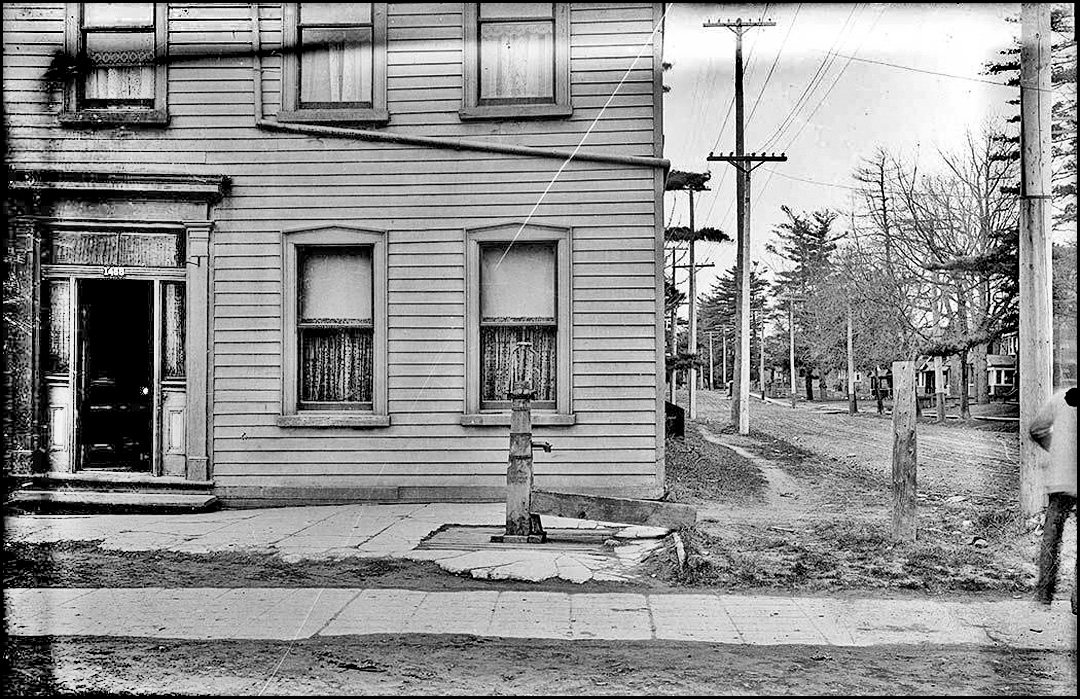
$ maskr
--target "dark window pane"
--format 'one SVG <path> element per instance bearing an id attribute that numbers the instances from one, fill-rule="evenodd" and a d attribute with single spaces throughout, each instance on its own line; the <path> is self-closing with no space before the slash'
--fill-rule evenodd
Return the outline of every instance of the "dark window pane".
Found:
<path id="1" fill-rule="evenodd" d="M 70 302 L 70 284 L 66 281 L 50 281 L 42 287 L 47 297 L 41 301 L 45 311 L 44 326 L 46 331 L 44 346 L 45 346 L 44 369 L 45 374 L 67 373 L 69 369 L 69 352 L 70 330 L 69 314 Z"/>
<path id="2" fill-rule="evenodd" d="M 480 377 L 482 402 L 507 401 L 512 382 L 517 378 L 531 377 L 535 401 L 556 401 L 557 331 L 555 326 L 498 326 L 482 326 L 480 331 L 481 357 Z M 531 350 L 514 351 L 519 341 L 532 342 Z"/>
<path id="3" fill-rule="evenodd" d="M 303 328 L 300 332 L 300 401 L 307 403 L 336 403 L 349 402 L 370 403 L 372 399 L 372 330 L 368 328 Z"/>
<path id="4" fill-rule="evenodd" d="M 185 377 L 185 308 L 184 287 L 182 283 L 167 282 L 162 284 L 162 313 L 164 345 L 162 351 L 163 375 L 165 379 L 181 378 Z"/>

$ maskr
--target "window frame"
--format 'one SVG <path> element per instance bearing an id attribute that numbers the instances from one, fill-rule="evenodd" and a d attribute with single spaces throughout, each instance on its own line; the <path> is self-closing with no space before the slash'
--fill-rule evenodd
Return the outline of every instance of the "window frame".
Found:
<path id="1" fill-rule="evenodd" d="M 295 228 L 283 231 L 281 243 L 282 267 L 282 406 L 276 423 L 281 427 L 385 427 L 391 425 L 387 409 L 387 248 L 385 231 L 348 226 Z M 372 408 L 342 407 L 301 408 L 299 397 L 299 326 L 298 309 L 300 289 L 298 274 L 300 249 L 318 247 L 336 248 L 351 247 L 371 247 L 372 266 Z"/>
<path id="2" fill-rule="evenodd" d="M 296 51 L 282 51 L 281 108 L 277 115 L 277 120 L 285 122 L 354 122 L 383 123 L 389 121 L 387 102 L 387 3 L 372 3 L 372 106 L 368 108 L 346 107 L 336 108 L 332 107 L 304 108 L 300 106 L 300 61 Z M 300 35 L 299 18 L 299 2 L 283 3 L 282 18 L 282 47 L 298 47 Z"/>
<path id="3" fill-rule="evenodd" d="M 463 66 L 462 83 L 463 87 L 462 106 L 458 114 L 462 120 L 485 119 L 557 118 L 570 116 L 572 112 L 570 92 L 570 9 L 568 3 L 553 3 L 554 42 L 554 99 L 553 103 L 522 101 L 518 103 L 485 104 L 480 101 L 480 30 L 479 3 L 464 3 L 463 14 Z"/>
<path id="4" fill-rule="evenodd" d="M 535 408 L 532 414 L 534 425 L 571 425 L 576 422 L 572 409 L 572 310 L 573 306 L 572 283 L 572 228 L 533 224 L 508 223 L 465 230 L 466 258 L 465 404 L 460 423 L 467 426 L 509 425 L 510 407 L 495 409 L 481 408 L 480 359 L 481 290 L 480 285 L 480 249 L 482 245 L 516 242 L 527 243 L 550 243 L 555 245 L 556 263 L 556 320 L 557 324 L 556 357 L 556 398 L 554 408 Z"/>
<path id="5" fill-rule="evenodd" d="M 81 95 L 82 86 L 79 82 L 85 80 L 87 76 L 77 76 L 68 80 L 64 90 L 64 107 L 59 116 L 61 124 L 82 125 L 142 124 L 149 125 L 163 125 L 168 123 L 168 71 L 166 58 L 168 51 L 168 3 L 154 2 L 154 39 L 155 43 L 154 90 L 154 105 L 147 108 L 131 108 L 85 107 Z M 68 56 L 77 60 L 83 53 L 83 19 L 85 2 L 67 2 L 66 7 L 65 32 L 65 49 Z"/>

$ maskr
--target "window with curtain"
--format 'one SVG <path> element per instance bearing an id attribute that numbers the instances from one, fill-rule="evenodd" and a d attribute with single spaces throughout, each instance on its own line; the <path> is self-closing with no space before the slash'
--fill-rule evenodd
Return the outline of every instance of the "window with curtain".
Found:
<path id="1" fill-rule="evenodd" d="M 372 248 L 364 246 L 312 246 L 298 248 L 297 355 L 299 409 L 345 409 L 371 410 L 373 403 L 373 287 Z"/>
<path id="2" fill-rule="evenodd" d="M 480 408 L 485 409 L 503 409 L 509 406 L 508 394 L 514 380 L 531 379 L 534 393 L 533 407 L 543 409 L 556 407 L 557 349 L 558 325 L 556 276 L 557 266 L 555 243 L 498 243 L 480 245 Z M 518 342 L 531 343 L 529 350 L 518 350 Z"/>
<path id="3" fill-rule="evenodd" d="M 87 108 L 130 109 L 145 109 L 154 107 L 157 86 L 155 65 L 157 33 L 155 3 L 82 3 L 80 35 L 81 54 L 89 60 L 90 70 L 81 87 L 81 104 Z"/>
<path id="4" fill-rule="evenodd" d="M 481 103 L 532 102 L 554 102 L 555 51 L 554 46 L 555 29 L 553 3 L 480 3 L 478 16 L 479 50 L 479 95 Z"/>
<path id="5" fill-rule="evenodd" d="M 162 356 L 162 376 L 167 380 L 185 378 L 185 310 L 184 284 L 180 282 L 162 282 L 162 335 L 163 339 Z"/>
<path id="6" fill-rule="evenodd" d="M 467 3 L 465 9 L 466 34 L 465 91 L 461 115 L 465 118 L 540 116 L 569 116 L 569 12 L 565 3 Z"/>
<path id="7" fill-rule="evenodd" d="M 373 103 L 373 51 L 374 31 L 372 3 L 309 3 L 298 3 L 299 103 L 298 108 L 370 108 Z"/>

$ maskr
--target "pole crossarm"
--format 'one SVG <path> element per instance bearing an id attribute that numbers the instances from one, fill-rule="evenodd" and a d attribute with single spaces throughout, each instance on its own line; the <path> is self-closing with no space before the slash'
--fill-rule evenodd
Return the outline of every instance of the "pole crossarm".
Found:
<path id="1" fill-rule="evenodd" d="M 734 166 L 741 172 L 748 173 L 767 162 L 787 162 L 788 159 L 785 153 L 776 154 L 754 153 L 740 155 L 733 153 L 717 155 L 710 153 L 707 157 L 707 161 L 713 162 L 717 161 L 730 163 Z"/>
<path id="2" fill-rule="evenodd" d="M 728 28 L 737 34 L 748 28 L 759 27 L 772 27 L 777 25 L 773 20 L 745 20 L 738 18 L 734 20 L 725 20 L 721 22 L 709 20 L 703 23 L 703 27 L 708 28 Z"/>

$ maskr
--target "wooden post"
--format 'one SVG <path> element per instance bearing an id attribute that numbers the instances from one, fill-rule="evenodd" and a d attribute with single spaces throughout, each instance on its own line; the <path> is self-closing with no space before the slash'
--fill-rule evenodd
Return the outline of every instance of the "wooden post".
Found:
<path id="1" fill-rule="evenodd" d="M 853 350 L 853 333 L 852 312 L 850 304 L 848 304 L 847 311 L 847 378 L 848 406 L 849 414 L 855 414 L 857 411 L 857 400 L 855 390 L 855 366 Z"/>
<path id="2" fill-rule="evenodd" d="M 946 410 L 945 401 L 945 392 L 943 366 L 942 356 L 934 356 L 934 363 L 935 391 L 935 404 L 937 416 L 937 422 L 944 423 Z"/>
<path id="3" fill-rule="evenodd" d="M 911 361 L 893 362 L 893 424 L 894 432 L 892 466 L 892 535 L 895 540 L 912 542 L 916 539 L 916 478 L 917 464 L 915 399 L 915 363 Z"/>
<path id="4" fill-rule="evenodd" d="M 1049 235 L 1051 108 L 1051 50 L 1050 5 L 1041 3 L 1022 3 L 1021 8 L 1021 139 L 1022 147 L 1021 216 L 1019 250 L 1019 350 L 1020 430 L 1020 507 L 1023 514 L 1029 516 L 1039 512 L 1046 500 L 1042 490 L 1041 467 L 1046 455 L 1028 435 L 1031 422 L 1050 395 L 1052 356 L 1051 275 L 1050 269 L 1051 243 Z"/>
<path id="5" fill-rule="evenodd" d="M 764 401 L 766 397 L 765 369 L 766 365 L 765 358 L 765 326 L 764 307 L 759 312 L 760 319 L 759 340 L 759 381 L 762 401 Z"/>

